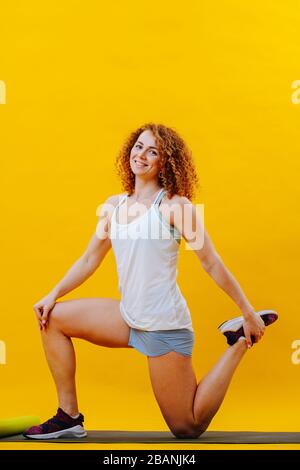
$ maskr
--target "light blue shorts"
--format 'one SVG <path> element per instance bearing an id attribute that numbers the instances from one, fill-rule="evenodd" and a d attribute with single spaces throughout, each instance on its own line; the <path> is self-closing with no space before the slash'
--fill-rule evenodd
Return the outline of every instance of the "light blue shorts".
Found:
<path id="1" fill-rule="evenodd" d="M 148 356 L 159 356 L 172 351 L 175 351 L 185 356 L 191 356 L 194 343 L 194 332 L 188 329 L 162 330 L 150 331 L 146 331 L 135 329 L 131 327 L 128 345 L 132 346 L 140 352 Z"/>

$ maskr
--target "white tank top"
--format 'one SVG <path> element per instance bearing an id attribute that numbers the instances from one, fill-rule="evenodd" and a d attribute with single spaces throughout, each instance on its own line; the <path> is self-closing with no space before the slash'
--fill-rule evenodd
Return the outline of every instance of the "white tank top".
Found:
<path id="1" fill-rule="evenodd" d="M 112 213 L 110 235 L 113 250 L 116 259 L 119 283 L 118 287 L 121 294 L 120 309 L 122 316 L 129 326 L 137 329 L 150 331 L 186 328 L 194 332 L 189 308 L 176 282 L 178 272 L 177 268 L 178 254 L 181 236 L 176 228 L 168 224 L 158 207 L 165 193 L 162 187 L 150 208 L 142 215 L 137 217 L 128 224 L 119 224 L 116 219 L 119 206 L 127 199 L 128 193 L 123 196 Z"/>

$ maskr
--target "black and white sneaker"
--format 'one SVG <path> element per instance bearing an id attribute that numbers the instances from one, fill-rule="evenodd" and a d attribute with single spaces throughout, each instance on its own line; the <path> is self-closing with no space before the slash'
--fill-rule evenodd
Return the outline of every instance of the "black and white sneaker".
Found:
<path id="1" fill-rule="evenodd" d="M 231 345 L 235 344 L 240 337 L 245 335 L 243 327 L 244 316 L 240 316 L 224 322 L 218 327 L 219 331 L 224 334 L 227 339 L 227 344 Z M 262 310 L 255 313 L 260 316 L 266 326 L 267 326 L 275 322 L 278 318 L 278 314 L 273 310 Z M 251 337 L 252 342 L 254 342 L 255 338 Z"/>
<path id="2" fill-rule="evenodd" d="M 87 436 L 87 434 L 83 427 L 84 416 L 80 413 L 78 417 L 73 418 L 65 412 L 60 408 L 58 408 L 56 415 L 40 425 L 32 427 L 23 432 L 23 436 L 29 439 L 52 439 L 68 437 L 82 438 Z"/>

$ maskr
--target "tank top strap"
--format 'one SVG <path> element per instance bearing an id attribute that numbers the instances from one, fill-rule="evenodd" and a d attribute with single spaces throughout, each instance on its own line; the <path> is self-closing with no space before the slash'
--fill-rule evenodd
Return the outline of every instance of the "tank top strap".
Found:
<path id="1" fill-rule="evenodd" d="M 126 195 L 122 195 L 124 196 L 120 198 L 118 203 L 115 207 L 113 212 L 113 216 L 114 214 L 116 217 L 119 207 L 128 196 L 128 193 L 124 194 Z"/>
<path id="2" fill-rule="evenodd" d="M 118 203 L 115 207 L 113 213 L 113 214 L 116 218 L 117 212 L 118 214 L 119 207 L 124 201 L 128 197 L 128 193 L 127 193 L 121 197 Z M 157 205 L 157 207 L 160 203 L 164 195 L 164 188 L 161 188 L 161 189 L 156 197 L 154 203 L 153 201 L 153 206 Z"/>
<path id="3" fill-rule="evenodd" d="M 161 188 L 161 189 L 158 194 L 153 204 L 154 205 L 160 206 L 159 205 L 165 193 L 164 188 Z"/>

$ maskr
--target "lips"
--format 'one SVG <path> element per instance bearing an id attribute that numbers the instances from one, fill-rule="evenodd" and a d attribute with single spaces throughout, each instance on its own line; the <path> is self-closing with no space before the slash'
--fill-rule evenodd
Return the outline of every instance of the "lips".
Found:
<path id="1" fill-rule="evenodd" d="M 134 162 L 139 166 L 147 166 L 149 165 L 142 163 L 144 162 L 137 161 L 139 160 L 134 159 Z"/>

